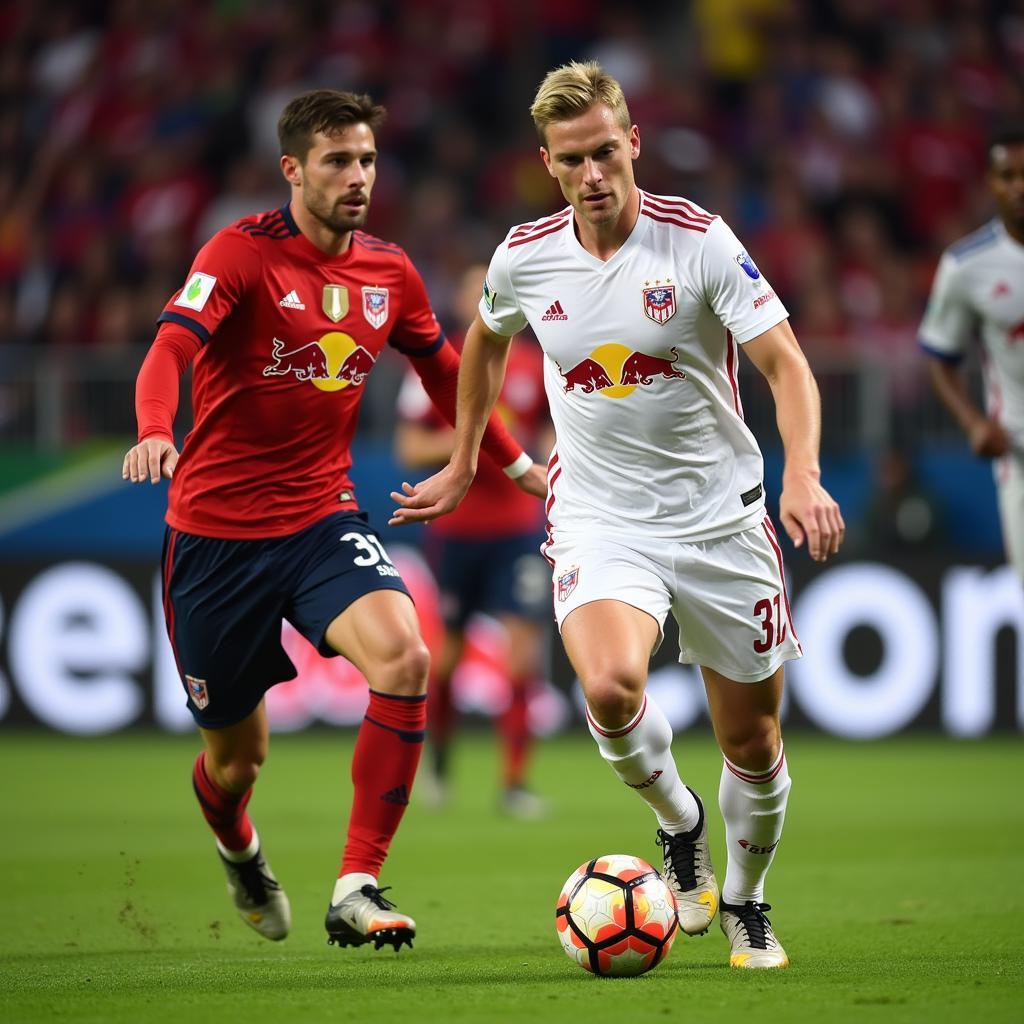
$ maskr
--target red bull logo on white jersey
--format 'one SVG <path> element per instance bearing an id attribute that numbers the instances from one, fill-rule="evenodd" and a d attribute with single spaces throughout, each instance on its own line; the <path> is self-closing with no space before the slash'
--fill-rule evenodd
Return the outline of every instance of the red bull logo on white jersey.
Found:
<path id="1" fill-rule="evenodd" d="M 273 338 L 272 362 L 263 369 L 263 377 L 291 376 L 300 381 L 308 381 L 322 391 L 337 391 L 352 386 L 362 385 L 375 363 L 375 358 L 365 347 L 358 345 L 351 336 L 342 332 L 329 332 L 317 340 L 297 347 L 287 348 L 286 342 Z"/>
<path id="2" fill-rule="evenodd" d="M 566 393 L 578 390 L 584 394 L 598 393 L 607 398 L 625 398 L 640 386 L 645 387 L 653 384 L 656 379 L 686 379 L 686 374 L 674 365 L 679 356 L 675 346 L 667 350 L 668 356 L 656 356 L 633 350 L 616 343 L 606 343 L 596 348 L 584 359 L 567 370 L 556 364 L 565 382 L 564 389 Z"/>

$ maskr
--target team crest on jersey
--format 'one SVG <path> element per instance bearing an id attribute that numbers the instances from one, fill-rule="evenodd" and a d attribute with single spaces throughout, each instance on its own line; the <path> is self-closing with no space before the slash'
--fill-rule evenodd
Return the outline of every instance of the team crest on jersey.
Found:
<path id="1" fill-rule="evenodd" d="M 373 328 L 380 328 L 387 321 L 389 314 L 389 292 L 387 288 L 363 286 L 362 290 L 363 312 L 366 319 Z"/>
<path id="2" fill-rule="evenodd" d="M 662 326 L 676 314 L 676 308 L 675 286 L 671 284 L 663 284 L 659 282 L 653 287 L 644 287 L 643 292 L 643 301 L 645 316 Z"/>
<path id="3" fill-rule="evenodd" d="M 558 600 L 563 602 L 568 599 L 577 586 L 579 574 L 579 567 L 575 566 L 559 576 L 557 581 L 558 585 Z"/>
<path id="4" fill-rule="evenodd" d="M 349 299 L 347 286 L 335 284 L 326 284 L 323 289 L 322 308 L 325 314 L 335 323 L 339 322 L 349 312 Z"/>
<path id="5" fill-rule="evenodd" d="M 197 709 L 202 710 L 208 706 L 209 702 L 209 697 L 207 689 L 206 680 L 197 678 L 190 675 L 185 675 L 185 679 L 189 695 L 193 703 Z"/>

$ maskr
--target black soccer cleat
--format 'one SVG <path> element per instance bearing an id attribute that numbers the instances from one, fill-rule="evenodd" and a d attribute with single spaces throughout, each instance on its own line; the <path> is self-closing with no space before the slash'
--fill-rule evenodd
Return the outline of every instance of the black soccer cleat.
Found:
<path id="1" fill-rule="evenodd" d="M 345 896 L 338 904 L 329 907 L 325 922 L 329 945 L 335 944 L 340 947 L 359 946 L 372 942 L 376 950 L 390 944 L 397 953 L 403 944 L 411 947 L 416 931 L 415 921 L 406 915 L 395 912 L 393 904 L 381 894 L 388 890 L 367 884 Z"/>

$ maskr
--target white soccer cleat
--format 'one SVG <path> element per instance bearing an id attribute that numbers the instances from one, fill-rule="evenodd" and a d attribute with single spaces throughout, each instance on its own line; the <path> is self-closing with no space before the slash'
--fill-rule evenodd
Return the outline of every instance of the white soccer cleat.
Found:
<path id="1" fill-rule="evenodd" d="M 411 947 L 416 933 L 416 925 L 414 919 L 396 911 L 393 904 L 382 896 L 384 890 L 370 884 L 366 884 L 342 898 L 338 904 L 329 906 L 325 923 L 328 936 L 328 944 L 336 944 L 340 947 L 359 946 L 372 941 L 379 950 L 384 944 L 391 944 L 396 953 L 404 943 Z"/>
<path id="2" fill-rule="evenodd" d="M 265 938 L 276 941 L 284 939 L 290 930 L 291 916 L 289 901 L 266 861 L 259 847 L 250 860 L 238 863 L 230 861 L 220 852 L 220 858 L 226 873 L 228 891 L 243 921 Z"/>
<path id="3" fill-rule="evenodd" d="M 719 888 L 712 868 L 705 812 L 700 798 L 691 790 L 699 810 L 698 824 L 690 832 L 672 835 L 659 829 L 656 842 L 664 850 L 664 867 L 662 873 L 676 897 L 680 927 L 687 935 L 700 935 L 706 933 L 714 918 L 719 902 Z"/>
<path id="4" fill-rule="evenodd" d="M 720 925 L 731 945 L 730 966 L 749 969 L 784 968 L 789 966 L 788 956 L 774 935 L 770 922 L 765 913 L 771 909 L 770 905 L 751 900 L 739 905 L 734 905 L 723 902 L 720 908 Z"/>

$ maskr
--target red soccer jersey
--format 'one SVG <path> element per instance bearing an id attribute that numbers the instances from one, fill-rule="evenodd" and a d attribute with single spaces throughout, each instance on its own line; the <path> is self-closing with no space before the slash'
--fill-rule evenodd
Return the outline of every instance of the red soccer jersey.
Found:
<path id="1" fill-rule="evenodd" d="M 491 459 L 481 458 L 473 483 L 462 501 L 453 511 L 431 523 L 430 529 L 439 535 L 477 539 L 488 537 L 506 537 L 542 529 L 544 521 L 543 504 L 538 498 L 523 491 Z M 543 354 L 534 340 L 516 340 L 511 343 L 505 377 L 496 410 L 517 440 L 536 455 L 535 447 L 541 432 L 548 424 L 548 410 L 543 381 Z M 444 429 L 447 423 L 433 405 L 416 376 L 410 373 L 404 382 L 399 401 L 399 414 L 405 419 L 435 430 Z"/>
<path id="2" fill-rule="evenodd" d="M 176 529 L 205 536 L 228 538 L 271 537 L 294 533 L 330 512 L 357 507 L 349 475 L 351 443 L 364 382 L 386 342 L 408 355 L 427 356 L 447 345 L 433 313 L 421 278 L 401 248 L 356 230 L 347 251 L 336 258 L 324 253 L 301 234 L 287 207 L 244 218 L 218 233 L 198 252 L 185 287 L 171 298 L 159 320 L 188 327 L 203 343 L 193 363 L 194 428 L 186 437 L 170 488 L 167 522 Z"/>

